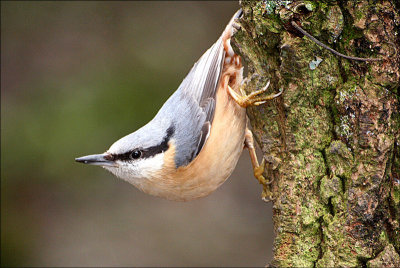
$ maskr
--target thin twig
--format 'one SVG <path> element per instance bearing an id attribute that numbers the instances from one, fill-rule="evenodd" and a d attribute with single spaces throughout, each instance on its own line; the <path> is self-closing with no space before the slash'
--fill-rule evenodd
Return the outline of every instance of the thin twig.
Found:
<path id="1" fill-rule="evenodd" d="M 347 59 L 361 61 L 380 61 L 384 59 L 378 58 L 364 58 L 349 56 L 343 54 L 329 47 L 318 40 L 311 35 L 300 27 L 300 26 L 293 21 L 291 23 L 295 28 L 306 36 L 314 42 L 324 48 L 328 50 L 334 54 Z"/>

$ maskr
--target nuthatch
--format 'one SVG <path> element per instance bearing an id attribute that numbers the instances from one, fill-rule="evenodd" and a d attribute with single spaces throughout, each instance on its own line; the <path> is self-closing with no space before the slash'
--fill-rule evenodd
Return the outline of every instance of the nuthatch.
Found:
<path id="1" fill-rule="evenodd" d="M 244 147 L 249 149 L 255 177 L 263 184 L 267 183 L 266 179 L 262 176 L 264 165 L 259 166 L 254 147 L 252 134 L 247 127 L 246 106 L 251 105 L 258 105 L 280 95 L 280 93 L 263 97 L 258 96 L 266 90 L 269 84 L 264 88 L 246 96 L 241 89 L 243 68 L 240 56 L 234 53 L 230 43 L 231 38 L 235 30 L 235 20 L 243 13 L 240 9 L 233 17 L 218 40 L 202 56 L 194 65 L 179 87 L 165 103 L 153 119 L 146 125 L 134 132 L 118 140 L 103 154 L 92 155 L 76 158 L 77 162 L 101 166 L 146 193 L 172 200 L 185 201 L 205 196 L 217 189 L 230 175 L 235 167 Z"/>

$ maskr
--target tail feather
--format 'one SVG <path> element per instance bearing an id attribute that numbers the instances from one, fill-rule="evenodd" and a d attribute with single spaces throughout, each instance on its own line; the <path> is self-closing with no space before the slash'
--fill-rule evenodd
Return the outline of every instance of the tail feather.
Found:
<path id="1" fill-rule="evenodd" d="M 229 65 L 230 64 L 236 65 L 239 69 L 243 66 L 241 64 L 241 60 L 240 56 L 235 53 L 232 47 L 230 42 L 231 38 L 237 29 L 234 27 L 235 21 L 243 15 L 243 13 L 242 9 L 239 9 L 233 16 L 227 25 L 222 35 L 222 41 L 224 49 L 225 55 L 225 59 L 224 63 Z"/>

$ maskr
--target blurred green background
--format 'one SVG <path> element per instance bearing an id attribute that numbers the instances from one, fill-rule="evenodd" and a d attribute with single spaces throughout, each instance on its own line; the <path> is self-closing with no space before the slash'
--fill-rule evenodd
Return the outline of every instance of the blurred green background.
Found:
<path id="1" fill-rule="evenodd" d="M 98 167 L 74 163 L 74 157 L 105 151 L 113 142 L 148 122 L 178 86 L 194 63 L 217 39 L 232 15 L 239 7 L 237 2 L 43 2 L 1 2 L 1 7 L 1 265 L 6 266 L 256 266 L 263 266 L 270 260 L 273 240 L 273 229 L 271 219 L 272 207 L 260 200 L 261 187 L 253 177 L 249 158 L 246 150 L 233 175 L 224 185 L 208 197 L 186 203 L 177 203 L 145 195 L 130 185 Z"/>

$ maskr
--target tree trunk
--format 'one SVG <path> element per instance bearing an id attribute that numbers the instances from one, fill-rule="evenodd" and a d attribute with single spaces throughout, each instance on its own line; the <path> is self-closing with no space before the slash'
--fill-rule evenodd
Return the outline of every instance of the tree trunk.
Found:
<path id="1" fill-rule="evenodd" d="M 283 95 L 264 105 L 249 108 L 248 113 L 253 131 L 267 162 L 265 176 L 274 180 L 270 187 L 273 204 L 273 215 L 275 233 L 274 256 L 271 266 L 322 267 L 344 266 L 381 267 L 400 267 L 400 144 L 399 53 L 400 19 L 399 14 L 400 4 L 394 0 L 388 1 L 371 1 L 241 1 L 244 13 L 233 41 L 236 51 L 243 56 L 248 66 L 247 93 L 261 88 L 270 80 L 269 94 L 283 89 Z M 350 60 L 339 57 L 316 44 L 293 27 L 292 20 L 319 40 L 343 54 L 366 58 L 382 58 L 382 61 L 370 62 Z"/>

